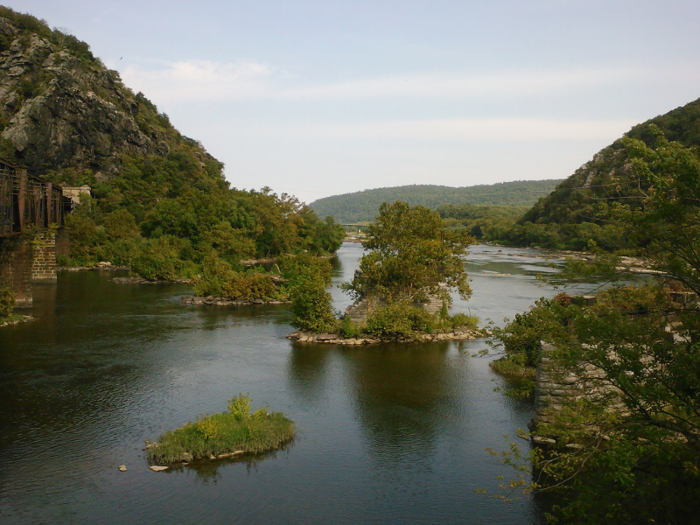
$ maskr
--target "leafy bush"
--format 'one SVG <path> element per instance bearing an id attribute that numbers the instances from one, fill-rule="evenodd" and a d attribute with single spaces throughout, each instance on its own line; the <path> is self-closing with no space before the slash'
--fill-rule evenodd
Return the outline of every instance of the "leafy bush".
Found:
<path id="1" fill-rule="evenodd" d="M 457 313 L 453 315 L 448 317 L 450 327 L 454 330 L 461 328 L 476 329 L 478 325 L 479 318 L 475 316 L 471 316 L 463 313 Z"/>
<path id="2" fill-rule="evenodd" d="M 236 300 L 242 300 L 269 299 L 275 296 L 277 289 L 272 280 L 270 275 L 257 272 L 239 273 L 233 272 L 229 280 L 222 284 L 222 296 L 229 299 Z"/>
<path id="3" fill-rule="evenodd" d="M 328 260 L 313 256 L 306 253 L 302 253 L 297 255 L 284 255 L 278 258 L 278 266 L 283 276 L 290 281 L 293 281 L 304 275 L 314 275 L 319 276 L 327 285 L 331 280 L 331 266 Z"/>
<path id="4" fill-rule="evenodd" d="M 16 298 L 16 294 L 10 286 L 0 288 L 0 318 L 8 317 L 12 314 L 14 307 Z"/>
<path id="5" fill-rule="evenodd" d="M 356 338 L 362 336 L 362 329 L 354 323 L 350 317 L 346 315 L 342 318 L 340 326 L 340 332 L 343 337 L 348 338 Z"/>
<path id="6" fill-rule="evenodd" d="M 423 309 L 413 305 L 408 301 L 398 301 L 387 305 L 378 307 L 373 311 L 368 319 L 365 329 L 366 333 L 377 336 L 402 337 L 411 337 L 415 336 L 416 332 L 423 333 L 430 333 L 434 330 L 436 321 L 435 317 Z"/>
<path id="7" fill-rule="evenodd" d="M 98 259 L 102 261 L 108 261 L 119 266 L 130 266 L 133 270 L 134 261 L 141 256 L 142 252 L 147 244 L 142 239 L 128 238 L 123 238 L 112 242 L 108 242 L 96 248 L 95 253 Z"/>
<path id="8" fill-rule="evenodd" d="M 203 261 L 202 268 L 202 274 L 193 278 L 193 282 L 196 296 L 206 296 L 211 295 L 219 297 L 222 296 L 222 287 L 232 276 L 234 272 L 230 263 L 220 259 L 219 258 L 216 251 L 212 251 Z"/>
<path id="9" fill-rule="evenodd" d="M 134 259 L 132 263 L 132 270 L 144 278 L 152 281 L 161 280 L 172 280 L 178 278 L 185 266 L 184 262 L 179 258 L 179 251 L 184 248 L 185 241 L 172 237 L 162 237 L 146 244 L 143 250 Z"/>
<path id="10" fill-rule="evenodd" d="M 308 273 L 298 276 L 288 288 L 290 298 L 292 302 L 291 309 L 294 315 L 292 325 L 300 329 L 317 333 L 336 330 L 337 320 L 331 305 L 331 295 L 326 290 L 326 283 L 321 275 Z"/>
<path id="11" fill-rule="evenodd" d="M 508 323 L 504 328 L 493 328 L 494 337 L 501 342 L 508 356 L 518 356 L 518 364 L 530 367 L 536 367 L 540 361 L 541 340 L 548 340 L 564 330 L 564 320 L 567 314 L 565 308 L 570 302 L 567 296 L 561 295 L 552 300 L 541 298 L 526 312 L 520 314 L 516 314 L 514 320 Z"/>
<path id="12" fill-rule="evenodd" d="M 239 395 L 232 398 L 228 403 L 229 410 L 236 420 L 243 420 L 249 417 L 252 407 L 252 401 L 248 394 L 244 396 L 241 392 Z"/>

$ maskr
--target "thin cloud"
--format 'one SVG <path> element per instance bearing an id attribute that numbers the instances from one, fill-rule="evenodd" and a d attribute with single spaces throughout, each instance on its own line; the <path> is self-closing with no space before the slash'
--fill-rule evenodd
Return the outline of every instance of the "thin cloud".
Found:
<path id="1" fill-rule="evenodd" d="M 403 120 L 348 124 L 306 124 L 279 126 L 267 126 L 263 128 L 245 128 L 246 135 L 273 137 L 306 138 L 324 140 L 346 139 L 375 140 L 390 139 L 425 141 L 443 141 L 447 140 L 477 142 L 529 142 L 571 140 L 613 140 L 631 128 L 636 122 L 632 120 L 621 119 L 615 120 L 563 120 L 520 118 L 501 118 L 461 119 L 448 119 Z"/>
<path id="2" fill-rule="evenodd" d="M 356 100 L 397 97 L 434 99 L 441 98 L 461 99 L 491 97 L 517 97 L 575 89 L 585 89 L 634 81 L 649 76 L 646 70 L 630 68 L 575 69 L 559 71 L 507 71 L 477 74 L 428 73 L 355 79 L 348 81 L 307 85 L 289 85 L 294 81 L 279 74 L 270 65 L 253 61 L 230 63 L 218 63 L 210 61 L 181 61 L 162 65 L 156 69 L 135 65 L 127 66 L 122 75 L 127 84 L 143 92 L 156 101 L 182 103 L 197 101 L 212 101 L 277 100 L 281 101 Z"/>
<path id="3" fill-rule="evenodd" d="M 145 93 L 151 98 L 159 103 L 163 102 L 176 103 L 180 102 L 211 101 L 230 99 L 246 99 L 258 97 L 260 89 L 264 89 L 266 80 L 273 72 L 268 65 L 252 61 L 245 61 L 223 64 L 210 61 L 180 61 L 173 63 L 169 63 L 157 69 L 149 69 L 134 65 L 126 67 L 122 76 L 126 84 Z"/>

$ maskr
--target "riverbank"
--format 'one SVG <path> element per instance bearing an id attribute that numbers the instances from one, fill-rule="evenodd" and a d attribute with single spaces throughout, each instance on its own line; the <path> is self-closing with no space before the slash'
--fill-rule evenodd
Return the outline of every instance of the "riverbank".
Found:
<path id="1" fill-rule="evenodd" d="M 26 316 L 18 314 L 13 314 L 8 317 L 0 319 L 0 328 L 30 322 L 35 320 L 35 318 L 31 316 Z"/>
<path id="2" fill-rule="evenodd" d="M 475 339 L 489 336 L 490 332 L 487 330 L 465 328 L 448 332 L 428 333 L 417 334 L 413 337 L 408 337 L 404 336 L 400 337 L 377 337 L 368 335 L 361 337 L 346 338 L 339 334 L 333 333 L 314 333 L 297 330 L 287 335 L 287 339 L 304 343 L 311 343 L 358 346 L 391 342 L 408 343 L 428 342 Z"/>
<path id="3" fill-rule="evenodd" d="M 569 250 L 556 250 L 534 247 L 542 253 L 508 253 L 509 250 L 514 249 L 522 250 L 525 248 L 513 247 L 487 242 L 482 245 L 498 248 L 498 253 L 504 256 L 511 257 L 518 257 L 535 258 L 544 260 L 569 259 L 580 261 L 595 262 L 596 256 L 594 253 Z M 620 266 L 616 267 L 616 270 L 642 274 L 663 274 L 663 272 L 652 269 L 650 261 L 640 257 L 624 256 L 620 256 L 619 259 Z"/>
<path id="4" fill-rule="evenodd" d="M 249 300 L 233 300 L 222 297 L 210 296 L 205 297 L 189 296 L 182 297 L 180 301 L 182 304 L 197 305 L 235 306 L 260 305 L 277 305 L 290 304 L 291 302 L 287 300 L 259 299 Z"/>
<path id="5" fill-rule="evenodd" d="M 127 266 L 116 266 L 109 262 L 101 262 L 93 266 L 57 266 L 55 271 L 68 272 L 95 271 L 131 271 L 131 267 Z"/>
<path id="6" fill-rule="evenodd" d="M 143 277 L 115 277 L 113 280 L 114 283 L 119 284 L 185 284 L 191 284 L 191 279 L 187 278 L 176 279 L 168 280 L 156 280 L 154 281 L 142 278 Z"/>

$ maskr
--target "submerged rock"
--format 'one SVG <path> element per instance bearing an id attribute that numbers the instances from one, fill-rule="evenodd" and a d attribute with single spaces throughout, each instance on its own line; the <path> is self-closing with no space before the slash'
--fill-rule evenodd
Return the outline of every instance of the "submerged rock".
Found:
<path id="1" fill-rule="evenodd" d="M 166 466 L 149 466 L 150 470 L 157 472 L 163 471 L 168 469 L 168 467 Z"/>

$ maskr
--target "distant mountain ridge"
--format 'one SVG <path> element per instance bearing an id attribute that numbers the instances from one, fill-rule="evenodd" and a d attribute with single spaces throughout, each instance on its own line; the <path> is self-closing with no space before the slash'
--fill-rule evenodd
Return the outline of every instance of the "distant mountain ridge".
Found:
<path id="1" fill-rule="evenodd" d="M 382 203 L 400 200 L 411 205 L 420 205 L 433 209 L 445 204 L 460 205 L 465 204 L 484 205 L 531 206 L 541 197 L 551 192 L 563 180 L 541 180 L 537 181 L 517 181 L 486 185 L 479 185 L 463 187 L 455 187 L 436 185 L 413 185 L 379 188 L 328 197 L 314 201 L 309 205 L 319 217 L 332 216 L 336 222 L 351 223 L 374 220 Z"/>

